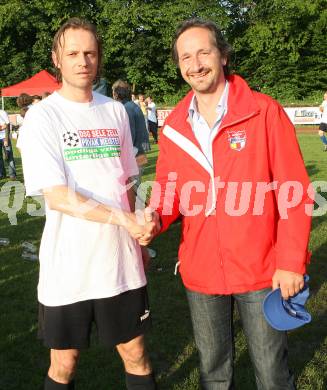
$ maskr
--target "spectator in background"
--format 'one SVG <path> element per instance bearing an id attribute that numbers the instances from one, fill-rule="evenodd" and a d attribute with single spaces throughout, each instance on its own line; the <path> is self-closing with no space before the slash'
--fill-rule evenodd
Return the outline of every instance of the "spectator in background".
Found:
<path id="1" fill-rule="evenodd" d="M 327 131 L 327 90 L 324 95 L 324 99 L 322 103 L 319 108 L 322 113 L 321 122 L 320 124 L 318 133 L 323 144 L 324 144 L 324 149 L 323 149 L 326 153 L 327 149 L 327 141 L 326 134 L 325 134 Z"/>
<path id="2" fill-rule="evenodd" d="M 121 80 L 117 80 L 112 87 L 113 98 L 121 102 L 124 106 L 127 112 L 129 119 L 131 133 L 134 150 L 136 158 L 140 171 L 140 173 L 137 179 L 137 187 L 141 183 L 141 179 L 143 168 L 147 161 L 145 154 L 145 152 L 150 150 L 150 146 L 149 142 L 148 133 L 146 129 L 146 125 L 144 117 L 140 107 L 134 103 L 131 99 L 131 90 L 130 85 L 126 82 Z"/>
<path id="3" fill-rule="evenodd" d="M 19 133 L 20 129 L 23 124 L 23 122 L 25 115 L 28 110 L 32 105 L 33 99 L 33 97 L 25 93 L 21 93 L 16 100 L 16 102 L 19 108 L 20 108 L 20 112 L 16 119 L 18 126 L 19 126 L 18 131 L 18 139 L 19 137 Z M 17 141 L 16 145 L 19 149 L 19 141 Z"/>
<path id="4" fill-rule="evenodd" d="M 43 100 L 49 96 L 51 95 L 51 93 L 47 91 L 43 93 L 42 94 L 41 96 L 42 100 Z"/>
<path id="5" fill-rule="evenodd" d="M 33 105 L 39 103 L 41 100 L 41 96 L 38 95 L 34 95 L 32 98 L 32 103 Z"/>
<path id="6" fill-rule="evenodd" d="M 154 139 L 155 143 L 158 143 L 158 127 L 157 123 L 156 106 L 154 102 L 152 100 L 151 96 L 148 96 L 146 100 L 146 105 L 148 120 L 148 129 L 149 131 L 152 135 Z"/>
<path id="7" fill-rule="evenodd" d="M 22 107 L 22 109 L 20 111 L 20 116 L 24 119 L 25 116 L 28 110 L 28 107 Z"/>
<path id="8" fill-rule="evenodd" d="M 105 78 L 101 78 L 94 83 L 92 88 L 93 90 L 94 91 L 101 94 L 105 96 L 109 96 L 108 93 L 108 83 L 106 79 Z"/>
<path id="9" fill-rule="evenodd" d="M 149 140 L 144 117 L 140 107 L 131 101 L 131 90 L 130 86 L 126 81 L 118 80 L 112 85 L 113 98 L 123 103 L 128 115 L 133 145 L 137 163 L 139 168 L 139 176 L 132 178 L 136 180 L 134 188 L 138 196 L 142 198 L 142 195 L 137 191 L 141 183 L 141 179 L 144 168 L 147 162 L 145 152 L 150 150 Z M 148 253 L 151 258 L 155 258 L 157 254 L 155 250 L 151 248 L 148 248 Z M 143 198 L 142 202 L 146 200 Z"/>
<path id="10" fill-rule="evenodd" d="M 146 104 L 145 98 L 143 94 L 139 94 L 138 97 L 138 103 L 137 103 L 141 109 L 144 116 L 147 131 L 149 131 L 148 124 L 148 116 Z"/>
<path id="11" fill-rule="evenodd" d="M 8 167 L 9 175 L 10 180 L 16 180 L 16 170 L 11 141 L 10 136 L 10 125 L 9 118 L 7 114 L 4 110 L 0 110 L 0 179 L 6 178 L 6 173 L 5 166 L 3 158 L 3 152 L 4 150 L 5 157 L 8 163 Z"/>
<path id="12" fill-rule="evenodd" d="M 23 124 L 24 117 L 28 109 L 27 107 L 23 107 L 22 109 L 21 107 L 19 114 L 17 114 L 16 119 L 16 121 L 18 129 L 18 131 Z"/>
<path id="13" fill-rule="evenodd" d="M 16 127 L 16 136 L 17 140 L 16 147 L 20 150 L 19 133 L 24 121 L 24 118 L 29 108 L 25 106 L 21 108 L 20 113 L 16 116 L 16 120 L 18 127 L 17 129 Z M 13 139 L 14 137 L 14 132 L 12 135 Z"/>
<path id="14" fill-rule="evenodd" d="M 19 108 L 28 107 L 31 105 L 32 105 L 33 99 L 33 97 L 25 93 L 20 94 L 16 100 L 16 102 Z"/>

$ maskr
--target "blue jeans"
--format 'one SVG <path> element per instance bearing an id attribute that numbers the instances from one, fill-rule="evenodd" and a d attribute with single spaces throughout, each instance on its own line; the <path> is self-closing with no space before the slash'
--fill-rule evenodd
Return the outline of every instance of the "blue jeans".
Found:
<path id="1" fill-rule="evenodd" d="M 200 358 L 200 379 L 203 390 L 227 390 L 234 389 L 233 378 L 233 363 L 234 351 L 233 328 L 233 301 L 236 302 L 241 319 L 255 373 L 257 388 L 261 390 L 295 390 L 294 379 L 288 368 L 287 356 L 288 352 L 286 332 L 275 331 L 266 321 L 262 311 L 262 302 L 270 288 L 241 294 L 225 295 L 209 295 L 187 290 L 186 291 L 190 309 L 195 339 Z"/>
<path id="2" fill-rule="evenodd" d="M 6 172 L 3 157 L 3 151 L 4 149 L 6 155 L 6 159 L 8 163 L 8 167 L 9 175 L 12 179 L 16 177 L 16 170 L 11 142 L 10 139 L 8 145 L 6 148 L 3 144 L 3 139 L 0 139 L 0 178 L 5 178 L 6 176 Z"/>

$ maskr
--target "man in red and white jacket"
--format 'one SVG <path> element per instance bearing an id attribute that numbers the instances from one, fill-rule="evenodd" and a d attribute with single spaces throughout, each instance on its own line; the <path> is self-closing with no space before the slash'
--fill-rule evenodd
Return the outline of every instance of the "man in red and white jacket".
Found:
<path id="1" fill-rule="evenodd" d="M 232 389 L 233 382 L 232 302 L 236 301 L 249 347 L 258 387 L 262 389 L 294 389 L 294 380 L 288 368 L 286 333 L 273 330 L 265 320 L 262 311 L 262 301 L 270 289 L 280 287 L 284 298 L 292 297 L 304 286 L 303 277 L 309 258 L 307 249 L 311 224 L 312 196 L 307 175 L 293 127 L 282 107 L 270 97 L 251 90 L 241 77 L 228 74 L 228 60 L 231 49 L 214 23 L 197 19 L 185 21 L 177 31 L 173 45 L 173 55 L 183 77 L 193 90 L 177 106 L 166 120 L 159 142 L 160 150 L 150 206 L 157 211 L 152 214 L 164 231 L 178 218 L 182 218 L 182 236 L 179 251 L 179 269 L 188 297 L 196 343 L 200 354 L 201 385 L 205 389 Z"/>

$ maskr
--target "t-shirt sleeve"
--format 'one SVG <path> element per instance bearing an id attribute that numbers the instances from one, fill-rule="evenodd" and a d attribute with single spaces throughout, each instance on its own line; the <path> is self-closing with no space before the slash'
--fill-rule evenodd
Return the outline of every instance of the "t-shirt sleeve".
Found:
<path id="1" fill-rule="evenodd" d="M 8 115 L 4 110 L 0 110 L 0 124 L 8 124 L 10 123 Z"/>
<path id="2" fill-rule="evenodd" d="M 125 108 L 122 113 L 122 130 L 121 161 L 124 172 L 127 178 L 135 176 L 139 174 L 139 170 L 136 162 L 135 157 L 131 135 L 128 116 Z"/>
<path id="3" fill-rule="evenodd" d="M 44 111 L 40 110 L 36 110 L 30 109 L 27 113 L 22 127 L 20 131 L 19 147 L 21 151 L 24 178 L 27 196 L 42 195 L 43 188 L 49 188 L 54 186 L 67 184 L 62 153 L 59 139 L 56 131 L 53 126 L 50 119 Z"/>

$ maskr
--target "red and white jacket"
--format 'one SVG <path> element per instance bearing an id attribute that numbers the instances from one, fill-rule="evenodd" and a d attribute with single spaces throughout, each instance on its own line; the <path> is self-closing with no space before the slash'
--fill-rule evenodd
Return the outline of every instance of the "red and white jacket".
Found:
<path id="1" fill-rule="evenodd" d="M 166 120 L 159 141 L 160 150 L 156 170 L 156 183 L 152 189 L 151 204 L 161 215 L 162 231 L 166 230 L 172 222 L 181 216 L 182 222 L 182 233 L 179 251 L 180 273 L 186 287 L 192 290 L 209 294 L 229 294 L 256 290 L 271 286 L 273 274 L 277 268 L 304 274 L 309 257 L 307 250 L 311 222 L 310 211 L 313 200 L 308 195 L 309 181 L 297 141 L 294 128 L 281 106 L 270 97 L 251 90 L 241 77 L 234 75 L 229 77 L 228 111 L 212 144 L 213 158 L 213 169 L 207 161 L 194 134 L 190 123 L 188 111 L 193 92 L 189 93 L 176 107 Z"/>

